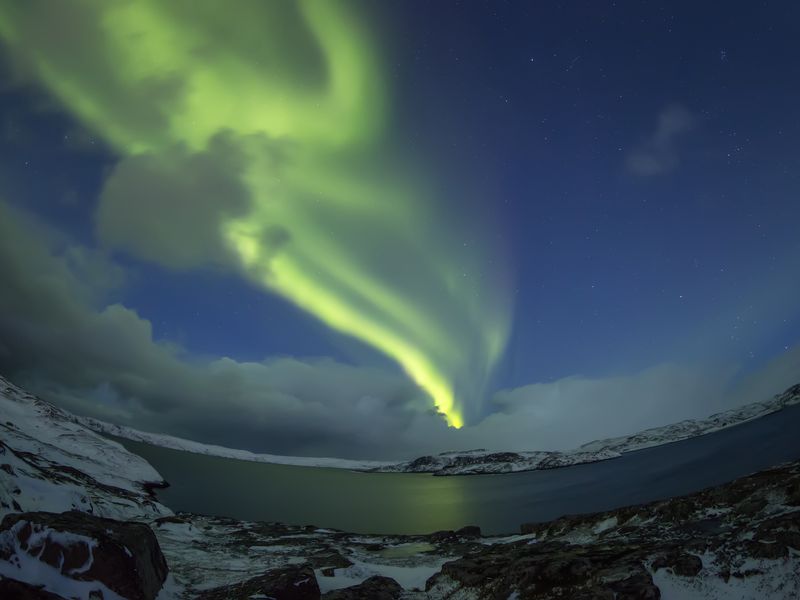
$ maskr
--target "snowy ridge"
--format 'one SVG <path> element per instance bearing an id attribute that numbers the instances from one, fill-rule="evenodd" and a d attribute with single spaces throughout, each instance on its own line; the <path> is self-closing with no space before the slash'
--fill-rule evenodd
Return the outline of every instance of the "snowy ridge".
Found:
<path id="1" fill-rule="evenodd" d="M 756 402 L 715 414 L 705 419 L 697 420 L 686 420 L 669 425 L 650 429 L 631 435 L 594 441 L 580 446 L 577 451 L 586 452 L 608 451 L 624 453 L 682 440 L 721 430 L 753 420 L 778 411 L 791 405 L 800 404 L 800 384 L 796 384 L 783 392 L 766 401 Z"/>
<path id="2" fill-rule="evenodd" d="M 574 451 L 561 452 L 551 451 L 490 452 L 481 449 L 462 452 L 447 452 L 432 456 L 423 456 L 408 462 L 394 464 L 376 469 L 381 472 L 404 472 L 431 473 L 442 476 L 453 475 L 507 473 L 535 470 L 551 469 L 610 459 L 620 456 L 619 452 L 602 449 L 590 452 Z"/>
<path id="3" fill-rule="evenodd" d="M 101 421 L 94 418 L 70 415 L 74 421 L 96 432 L 134 441 L 141 442 L 165 448 L 212 456 L 272 464 L 343 469 L 361 471 L 368 471 L 392 465 L 393 463 L 382 461 L 354 460 L 334 458 L 300 457 L 253 453 L 249 451 L 205 444 L 168 435 L 150 433 Z"/>
<path id="4" fill-rule="evenodd" d="M 150 518 L 171 514 L 170 510 L 153 500 L 147 490 L 148 486 L 164 484 L 163 478 L 148 462 L 126 450 L 120 445 L 76 423 L 73 416 L 26 392 L 0 376 L 0 517 L 12 511 L 31 511 L 42 510 L 56 512 L 74 509 L 112 518 Z"/>
<path id="5" fill-rule="evenodd" d="M 334 468 L 362 471 L 427 473 L 438 475 L 490 474 L 550 469 L 601 461 L 618 457 L 625 453 L 685 439 L 717 431 L 759 418 L 800 402 L 800 383 L 768 400 L 750 404 L 713 415 L 707 419 L 682 421 L 678 423 L 646 430 L 632 435 L 593 441 L 569 451 L 542 451 L 492 452 L 481 449 L 465 451 L 451 451 L 432 456 L 425 456 L 399 463 L 328 458 L 296 457 L 254 453 L 249 451 L 210 445 L 161 434 L 148 433 L 86 417 L 69 416 L 73 421 L 97 432 L 167 448 L 201 454 L 264 463 L 300 466 Z"/>
<path id="6" fill-rule="evenodd" d="M 483 450 L 474 450 L 463 452 L 447 452 L 432 456 L 424 456 L 411 461 L 380 468 L 381 471 L 398 472 L 429 472 L 438 475 L 449 475 L 503 473 L 548 469 L 599 461 L 618 457 L 625 453 L 678 441 L 714 432 L 747 422 L 796 404 L 800 404 L 800 383 L 766 401 L 757 402 L 712 415 L 706 419 L 682 421 L 674 424 L 650 429 L 632 435 L 593 441 L 569 451 L 488 452 Z"/>

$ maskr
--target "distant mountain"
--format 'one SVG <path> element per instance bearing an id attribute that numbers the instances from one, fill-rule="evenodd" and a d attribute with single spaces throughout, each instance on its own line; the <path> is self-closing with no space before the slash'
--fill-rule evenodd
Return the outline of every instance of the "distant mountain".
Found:
<path id="1" fill-rule="evenodd" d="M 484 450 L 452 451 L 401 462 L 362 461 L 332 458 L 296 457 L 253 453 L 248 451 L 204 444 L 167 435 L 144 432 L 86 417 L 71 417 L 77 422 L 97 432 L 167 448 L 208 455 L 275 464 L 335 468 L 362 471 L 428 473 L 439 475 L 490 474 L 550 469 L 617 458 L 625 453 L 695 437 L 741 424 L 778 411 L 788 406 L 800 403 L 800 383 L 768 400 L 750 404 L 713 415 L 705 419 L 689 420 L 643 431 L 632 435 L 593 441 L 569 451 L 542 451 L 492 452 Z"/>
<path id="2" fill-rule="evenodd" d="M 648 429 L 631 435 L 593 441 L 569 451 L 488 452 L 484 450 L 474 450 L 463 452 L 447 452 L 432 456 L 425 456 L 409 461 L 380 467 L 376 470 L 387 472 L 411 472 L 430 473 L 440 475 L 487 474 L 549 469 L 610 459 L 629 452 L 679 441 L 725 429 L 759 418 L 800 402 L 800 383 L 766 401 L 757 402 L 712 415 L 706 419 L 688 420 L 660 427 Z"/>

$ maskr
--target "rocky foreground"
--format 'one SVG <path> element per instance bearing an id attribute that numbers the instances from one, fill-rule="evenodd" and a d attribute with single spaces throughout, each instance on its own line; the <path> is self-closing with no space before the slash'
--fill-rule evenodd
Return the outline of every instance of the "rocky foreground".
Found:
<path id="1" fill-rule="evenodd" d="M 0 598 L 206 599 L 484 599 L 654 599 L 658 598 L 779 599 L 800 597 L 800 460 L 687 496 L 590 515 L 566 516 L 548 523 L 523 524 L 518 534 L 502 537 L 483 537 L 477 527 L 413 536 L 370 536 L 318 528 L 247 522 L 188 514 L 175 514 L 151 498 L 143 481 L 155 481 L 153 469 L 118 445 L 79 427 L 63 412 L 5 382 L 0 382 L 0 515 Z"/>

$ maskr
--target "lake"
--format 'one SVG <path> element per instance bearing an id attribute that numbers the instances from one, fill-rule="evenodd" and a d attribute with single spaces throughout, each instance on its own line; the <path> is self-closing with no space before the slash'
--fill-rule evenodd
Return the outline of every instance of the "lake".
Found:
<path id="1" fill-rule="evenodd" d="M 335 469 L 275 465 L 199 455 L 116 438 L 125 447 L 149 461 L 171 485 L 157 494 L 160 500 L 174 510 L 252 520 L 314 525 L 362 533 L 419 534 L 471 524 L 479 525 L 485 534 L 516 533 L 523 522 L 550 520 L 564 514 L 594 512 L 684 494 L 721 483 L 790 460 L 800 459 L 800 404 L 732 428 L 683 441 L 629 453 L 617 459 L 552 470 L 508 474 L 437 477 L 427 474 L 364 473 Z"/>

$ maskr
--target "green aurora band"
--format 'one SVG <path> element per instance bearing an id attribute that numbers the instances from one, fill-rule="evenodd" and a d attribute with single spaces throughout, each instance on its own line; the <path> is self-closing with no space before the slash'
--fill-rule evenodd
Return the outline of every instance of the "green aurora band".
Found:
<path id="1" fill-rule="evenodd" d="M 491 276 L 491 252 L 471 238 L 469 245 L 441 219 L 425 186 L 399 177 L 394 152 L 387 148 L 387 92 L 369 30 L 360 22 L 351 5 L 332 1 L 277 2 L 241 1 L 226 6 L 215 1 L 76 1 L 60 3 L 35 0 L 0 3 L 0 36 L 21 74 L 43 86 L 65 108 L 125 160 L 143 156 L 164 163 L 177 151 L 200 155 L 221 140 L 239 156 L 241 167 L 229 172 L 247 192 L 247 207 L 221 217 L 215 227 L 225 251 L 224 263 L 265 288 L 280 295 L 343 334 L 354 337 L 393 359 L 431 398 L 452 427 L 460 427 L 479 406 L 484 387 L 507 342 L 511 311 L 503 282 Z M 176 243 L 192 234 L 190 213 L 185 222 L 172 224 Z"/>

